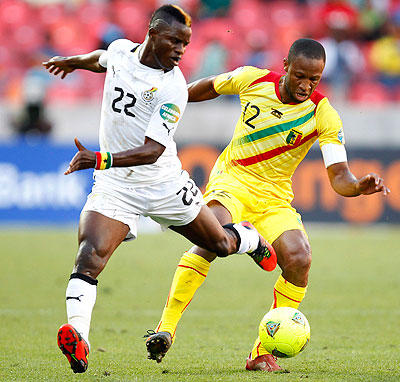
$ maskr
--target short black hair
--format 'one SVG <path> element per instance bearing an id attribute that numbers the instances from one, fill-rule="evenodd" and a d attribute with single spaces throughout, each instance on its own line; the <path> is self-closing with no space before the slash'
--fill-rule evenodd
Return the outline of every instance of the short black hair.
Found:
<path id="1" fill-rule="evenodd" d="M 326 62 L 326 55 L 325 50 L 321 43 L 315 40 L 308 38 L 302 38 L 295 41 L 292 45 L 289 50 L 288 57 L 288 61 L 291 62 L 297 57 L 302 55 L 303 56 L 310 59 L 323 59 L 324 63 Z"/>
<path id="2" fill-rule="evenodd" d="M 187 26 L 187 27 L 191 27 L 191 18 L 183 9 L 176 5 L 169 4 L 165 4 L 156 10 L 152 15 L 149 24 L 149 28 L 156 28 L 159 21 L 163 21 L 171 25 L 175 21 L 176 21 Z"/>

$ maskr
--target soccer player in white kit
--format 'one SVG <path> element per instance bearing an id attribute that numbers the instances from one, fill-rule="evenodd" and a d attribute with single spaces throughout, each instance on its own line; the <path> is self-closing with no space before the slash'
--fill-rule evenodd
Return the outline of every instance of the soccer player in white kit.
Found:
<path id="1" fill-rule="evenodd" d="M 84 69 L 96 72 L 107 72 L 104 87 L 99 138 L 100 152 L 89 151 L 75 138 L 75 143 L 78 149 L 65 174 L 94 167 L 94 185 L 81 214 L 78 233 L 79 249 L 66 292 L 68 323 L 61 326 L 58 332 L 58 344 L 76 374 L 85 372 L 88 364 L 90 319 L 96 298 L 97 277 L 104 268 L 112 254 L 122 241 L 136 238 L 138 216 L 149 216 L 163 227 L 170 228 L 186 237 L 195 244 L 223 257 L 233 253 L 248 253 L 260 267 L 269 271 L 274 269 L 277 261 L 275 251 L 248 222 L 221 226 L 209 208 L 204 204 L 201 193 L 186 171 L 182 170 L 173 136 L 187 103 L 188 96 L 187 85 L 178 65 L 191 36 L 191 19 L 180 7 L 165 4 L 153 13 L 145 41 L 141 44 L 123 39 L 114 41 L 106 50 L 97 50 L 88 54 L 69 57 L 54 57 L 43 64 L 50 73 L 63 77 L 77 69 Z"/>

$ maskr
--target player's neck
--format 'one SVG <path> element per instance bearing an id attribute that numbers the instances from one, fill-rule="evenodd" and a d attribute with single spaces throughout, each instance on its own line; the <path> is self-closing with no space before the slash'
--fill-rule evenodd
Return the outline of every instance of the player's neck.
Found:
<path id="1" fill-rule="evenodd" d="M 282 103 L 287 104 L 295 104 L 299 103 L 298 101 L 294 99 L 289 90 L 286 83 L 286 76 L 282 76 L 279 81 L 279 90 L 280 96 Z"/>
<path id="2" fill-rule="evenodd" d="M 146 39 L 141 46 L 138 55 L 139 62 L 143 65 L 144 65 L 153 69 L 162 70 L 166 72 L 172 69 L 169 69 L 165 68 L 161 63 L 153 50 L 150 43 L 148 39 L 146 37 Z"/>
<path id="3" fill-rule="evenodd" d="M 279 81 L 279 91 L 282 103 L 287 104 L 285 103 L 289 103 L 292 101 L 290 97 L 286 88 L 285 80 L 285 76 L 282 76 Z"/>

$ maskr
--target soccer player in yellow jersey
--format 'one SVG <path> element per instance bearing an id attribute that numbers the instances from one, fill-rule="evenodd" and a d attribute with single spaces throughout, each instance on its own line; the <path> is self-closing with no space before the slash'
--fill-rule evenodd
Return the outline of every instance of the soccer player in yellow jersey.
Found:
<path id="1" fill-rule="evenodd" d="M 376 174 L 370 173 L 360 178 L 355 177 L 348 167 L 341 119 L 326 97 L 316 89 L 325 65 L 325 51 L 320 43 L 311 39 L 299 39 L 293 43 L 283 63 L 285 75 L 253 67 L 241 67 L 231 72 L 203 79 L 189 85 L 189 101 L 194 102 L 208 100 L 223 94 L 239 94 L 241 104 L 241 112 L 232 140 L 219 157 L 211 173 L 204 198 L 222 225 L 243 220 L 249 220 L 275 249 L 282 272 L 274 286 L 272 308 L 285 306 L 298 308 L 306 293 L 311 262 L 311 250 L 300 214 L 290 205 L 293 198 L 291 179 L 294 172 L 314 142 L 318 139 L 332 187 L 340 195 L 350 197 L 381 192 L 385 195 L 390 191 L 384 184 L 383 179 Z M 211 263 L 217 256 L 198 247 L 194 247 L 183 255 L 176 271 L 166 305 L 156 331 L 146 342 L 150 358 L 160 361 L 172 344 L 178 322 L 182 314 L 206 276 Z M 265 350 L 257 337 L 246 363 L 246 369 L 272 371 L 281 369 L 274 357 Z"/>

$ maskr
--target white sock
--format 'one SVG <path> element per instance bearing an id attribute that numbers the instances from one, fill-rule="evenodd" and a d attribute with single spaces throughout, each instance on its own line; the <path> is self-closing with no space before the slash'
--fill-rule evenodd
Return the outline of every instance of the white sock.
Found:
<path id="1" fill-rule="evenodd" d="M 68 322 L 71 325 L 79 332 L 90 348 L 89 339 L 88 341 L 92 311 L 96 301 L 97 281 L 92 279 L 87 276 L 74 273 L 76 274 L 71 275 L 66 291 L 66 303 Z M 73 276 L 78 275 L 78 278 Z M 85 277 L 85 280 L 81 279 Z"/>
<path id="2" fill-rule="evenodd" d="M 241 241 L 239 248 L 237 252 L 237 253 L 242 254 L 252 252 L 256 250 L 258 246 L 259 242 L 259 237 L 258 232 L 253 229 L 249 229 L 245 227 L 240 224 L 233 224 L 233 226 L 236 230 L 240 237 Z"/>

